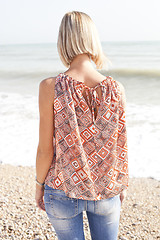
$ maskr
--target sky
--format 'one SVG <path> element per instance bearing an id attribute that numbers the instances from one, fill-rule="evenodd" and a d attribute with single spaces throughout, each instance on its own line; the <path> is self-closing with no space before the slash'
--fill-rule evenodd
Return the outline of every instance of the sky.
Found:
<path id="1" fill-rule="evenodd" d="M 101 41 L 160 41 L 160 26 L 159 28 L 160 18 L 159 10 L 160 8 L 160 0 L 85 0 L 78 0 L 80 1 L 72 0 L 24 0 L 0 0 L 0 44 L 39 43 L 48 43 L 57 42 L 59 26 L 60 26 L 61 20 L 65 13 L 71 11 L 81 11 L 87 13 L 93 20 L 97 28 Z"/>

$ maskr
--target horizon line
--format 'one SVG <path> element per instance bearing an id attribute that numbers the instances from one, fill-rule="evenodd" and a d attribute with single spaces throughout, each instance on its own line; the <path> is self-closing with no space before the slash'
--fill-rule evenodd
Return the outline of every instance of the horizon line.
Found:
<path id="1" fill-rule="evenodd" d="M 101 43 L 113 43 L 124 42 L 128 43 L 133 42 L 160 42 L 160 40 L 110 40 L 108 41 L 101 41 Z M 27 42 L 25 43 L 5 43 L 7 44 L 3 43 L 0 43 L 0 46 L 16 45 L 31 45 L 46 44 L 57 44 L 57 42 L 31 42 L 33 43 L 29 42 L 27 44 Z"/>

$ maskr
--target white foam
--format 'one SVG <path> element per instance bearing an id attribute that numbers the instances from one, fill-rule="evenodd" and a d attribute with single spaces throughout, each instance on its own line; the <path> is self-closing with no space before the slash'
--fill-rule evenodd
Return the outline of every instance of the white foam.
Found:
<path id="1" fill-rule="evenodd" d="M 159 165 L 160 147 L 160 106 L 146 105 L 140 105 L 128 104 L 127 111 L 126 109 L 127 115 L 127 125 L 128 145 L 129 169 L 130 177 L 152 177 L 160 180 L 160 169 Z"/>
<path id="2" fill-rule="evenodd" d="M 38 103 L 37 98 L 29 95 L 23 97 L 19 94 L 9 93 L 0 93 L 0 130 L 1 134 L 0 143 L 0 161 L 14 165 L 35 166 L 35 162 L 36 150 L 38 143 L 38 132 L 39 128 L 38 119 Z"/>

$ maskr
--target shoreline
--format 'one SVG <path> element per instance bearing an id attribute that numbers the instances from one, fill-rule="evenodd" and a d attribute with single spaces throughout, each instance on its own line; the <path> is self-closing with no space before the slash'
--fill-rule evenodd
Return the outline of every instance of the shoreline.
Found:
<path id="1" fill-rule="evenodd" d="M 0 195 L 0 239 L 25 239 L 42 240 L 44 239 L 57 240 L 57 238 L 53 228 L 48 219 L 46 213 L 38 209 L 36 206 L 34 198 L 35 188 L 35 167 L 27 166 L 15 166 L 1 163 L 0 166 L 0 178 L 1 182 Z M 160 218 L 159 214 L 160 210 L 160 181 L 151 177 L 149 178 L 129 178 L 129 185 L 126 199 L 122 202 L 118 239 L 125 240 L 135 239 L 144 240 L 160 239 Z M 84 211 L 84 229 L 86 240 L 91 240 L 90 235 L 87 218 Z"/>

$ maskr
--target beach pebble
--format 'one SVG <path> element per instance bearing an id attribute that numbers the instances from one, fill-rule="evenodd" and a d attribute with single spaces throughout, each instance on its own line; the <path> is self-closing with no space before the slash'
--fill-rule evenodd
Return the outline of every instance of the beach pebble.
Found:
<path id="1" fill-rule="evenodd" d="M 1 165 L 0 170 L 0 180 L 5 183 L 1 185 L 0 208 L 0 239 L 8 240 L 11 239 L 17 240 L 21 239 L 44 240 L 58 240 L 53 227 L 49 221 L 46 213 L 37 208 L 34 197 L 35 189 L 35 180 L 34 182 L 35 169 L 31 167 L 25 167 L 6 165 Z M 149 240 L 160 239 L 160 234 L 159 230 L 160 222 L 159 214 L 160 210 L 159 191 L 159 185 L 158 181 L 151 178 L 131 178 L 129 181 L 129 187 L 127 191 L 127 196 L 122 205 L 121 210 L 118 240 L 128 240 L 132 239 L 139 240 Z M 85 211 L 83 215 L 84 223 L 85 240 L 91 240 L 90 231 L 86 214 Z"/>

